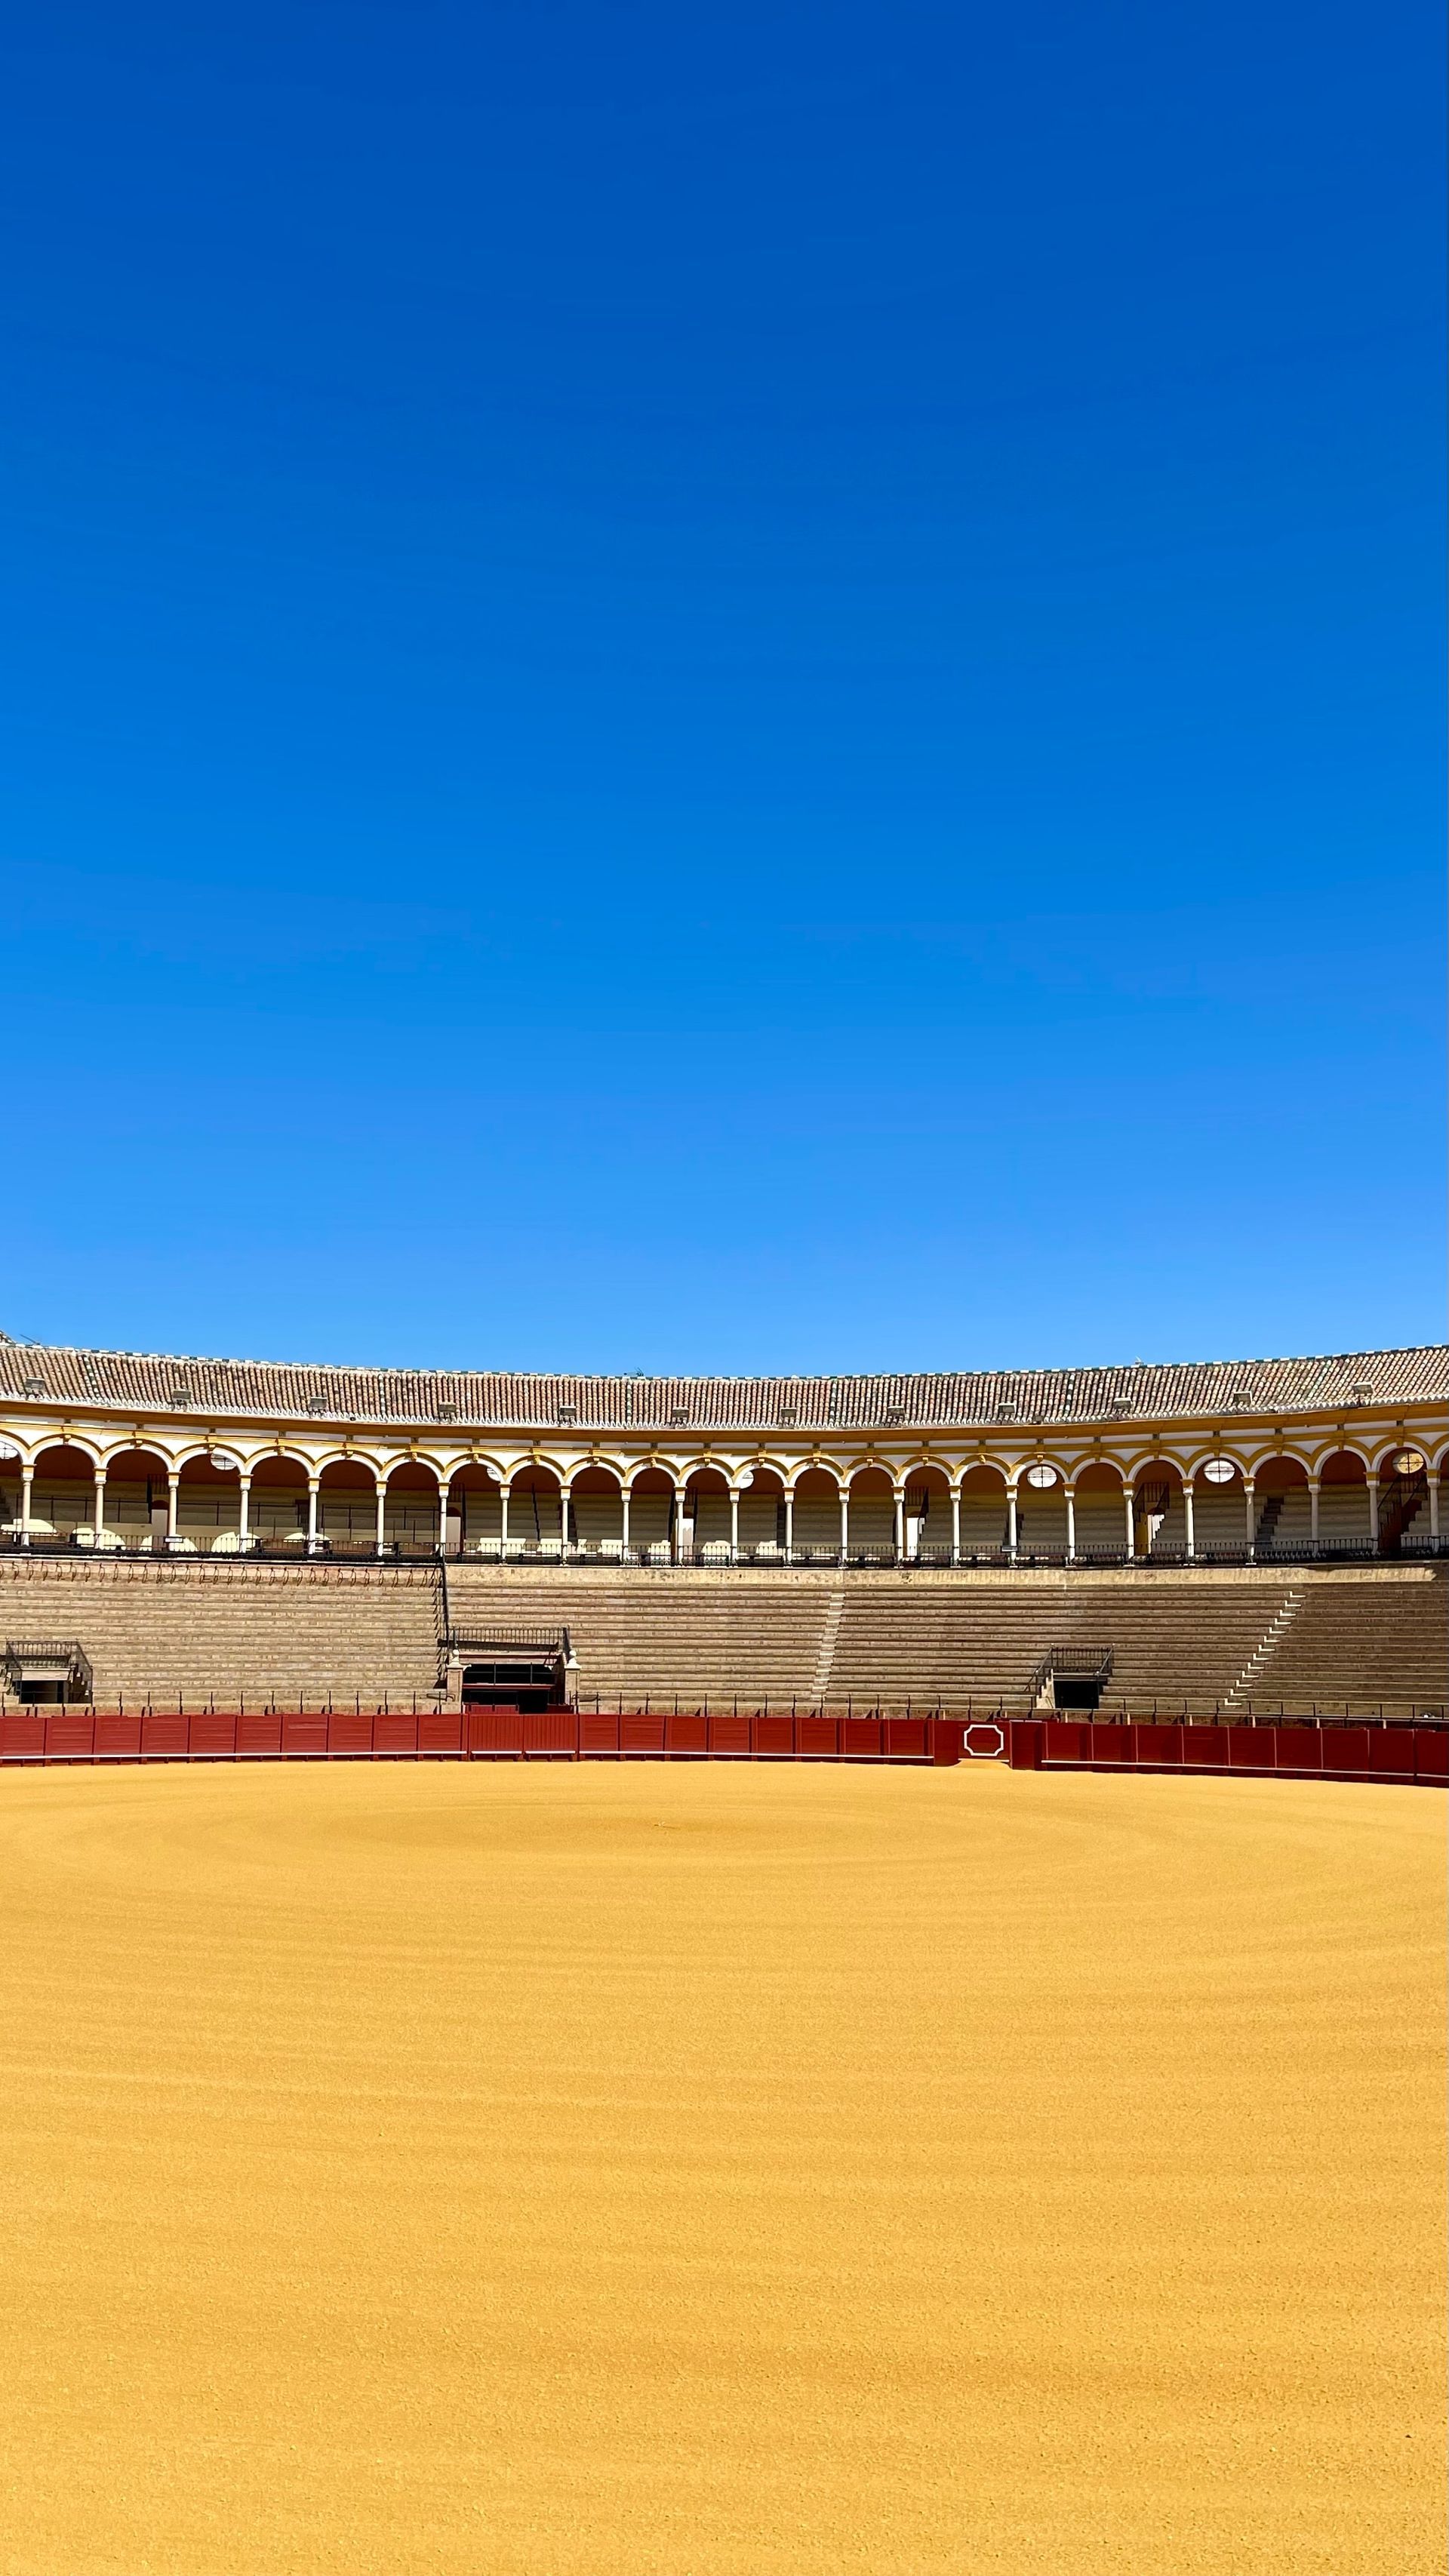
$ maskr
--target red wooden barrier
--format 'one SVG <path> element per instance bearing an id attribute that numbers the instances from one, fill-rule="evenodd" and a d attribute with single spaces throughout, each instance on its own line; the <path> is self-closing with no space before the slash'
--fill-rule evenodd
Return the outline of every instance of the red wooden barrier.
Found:
<path id="1" fill-rule="evenodd" d="M 579 1743 L 581 1755 L 601 1755 L 618 1754 L 620 1747 L 620 1722 L 617 1715 L 600 1712 L 579 1714 Z"/>
<path id="2" fill-rule="evenodd" d="M 1441 1729 L 1420 1729 L 1415 1731 L 1416 1749 L 1416 1777 L 1429 1783 L 1449 1783 L 1449 1731 Z"/>
<path id="3" fill-rule="evenodd" d="M 701 1757 L 708 1753 L 708 1722 L 702 1712 L 671 1713 L 665 1720 L 665 1749 L 668 1754 Z"/>
<path id="4" fill-rule="evenodd" d="M 1184 1764 L 1196 1767 L 1226 1767 L 1229 1757 L 1228 1730 L 1218 1726 L 1185 1724 L 1182 1730 Z"/>
<path id="5" fill-rule="evenodd" d="M 191 1758 L 230 1758 L 235 1756 L 237 1720 L 234 1716 L 209 1712 L 192 1716 L 188 1723 L 188 1748 Z"/>
<path id="6" fill-rule="evenodd" d="M 45 1757 L 47 1761 L 91 1760 L 94 1753 L 95 1722 L 93 1711 L 77 1709 L 61 1709 L 47 1715 L 45 1722 Z"/>
<path id="7" fill-rule="evenodd" d="M 461 1711 L 429 1710 L 421 1713 L 417 1721 L 417 1746 L 419 1753 L 431 1755 L 459 1755 L 463 1749 L 463 1724 Z"/>
<path id="8" fill-rule="evenodd" d="M 752 1751 L 757 1758 L 792 1758 L 795 1752 L 795 1727 L 792 1715 L 761 1714 L 755 1716 L 752 1722 Z"/>
<path id="9" fill-rule="evenodd" d="M 810 1759 L 838 1759 L 840 1748 L 840 1725 L 836 1719 L 811 1713 L 799 1718 L 799 1749 L 802 1757 Z"/>
<path id="10" fill-rule="evenodd" d="M 881 1721 L 876 1718 L 859 1718 L 849 1715 L 841 1724 L 841 1749 L 843 1758 L 867 1758 L 880 1755 L 881 1749 Z"/>
<path id="11" fill-rule="evenodd" d="M 135 1760 L 141 1757 L 141 1723 L 139 1714 L 97 1712 L 95 1723 L 95 1753 L 98 1760 Z"/>
<path id="12" fill-rule="evenodd" d="M 188 1720 L 178 1712 L 160 1712 L 146 1711 L 141 1716 L 141 1755 L 143 1759 L 168 1758 L 185 1758 L 189 1749 Z"/>
<path id="13" fill-rule="evenodd" d="M 1152 1722 L 1138 1724 L 1135 1729 L 1135 1745 L 1136 1759 L 1139 1765 L 1151 1767 L 1179 1765 L 1183 1758 L 1182 1741 L 1183 1729 L 1177 1725 Z"/>
<path id="14" fill-rule="evenodd" d="M 715 1756 L 747 1756 L 750 1751 L 750 1721 L 748 1715 L 713 1713 L 708 1719 L 709 1753 Z"/>
<path id="15" fill-rule="evenodd" d="M 237 1756 L 256 1758 L 274 1758 L 281 1753 L 281 1719 L 277 1714 L 243 1712 L 237 1717 Z"/>
<path id="16" fill-rule="evenodd" d="M 361 1757 L 370 1755 L 373 1749 L 373 1718 L 371 1713 L 349 1712 L 334 1712 L 328 1720 L 328 1752 L 331 1757 Z"/>

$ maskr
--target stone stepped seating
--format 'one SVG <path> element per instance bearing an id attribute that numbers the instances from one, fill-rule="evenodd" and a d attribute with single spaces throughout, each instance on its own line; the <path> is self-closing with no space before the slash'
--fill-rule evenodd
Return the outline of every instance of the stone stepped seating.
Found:
<path id="1" fill-rule="evenodd" d="M 316 1706 L 330 1697 L 377 1706 L 385 1695 L 398 1702 L 436 1689 L 438 1681 L 438 1576 L 434 1568 L 301 1566 L 173 1561 L 86 1562 L 0 1558 L 0 1636 L 78 1638 L 91 1662 L 98 1705 L 183 1702 L 188 1707 L 255 1705 L 272 1696 L 279 1705 Z"/>
<path id="2" fill-rule="evenodd" d="M 1437 1570 L 1413 1568 L 1356 1578 L 1340 1575 L 1297 1582 L 1303 1606 L 1254 1679 L 1254 1699 L 1264 1707 L 1296 1704 L 1306 1712 L 1345 1704 L 1442 1706 L 1449 1697 L 1449 1578 Z"/>
<path id="3" fill-rule="evenodd" d="M 946 1579 L 937 1584 L 885 1579 L 848 1585 L 828 1686 L 831 1702 L 879 1700 L 886 1709 L 940 1699 L 947 1706 L 999 1699 L 1023 1707 L 1032 1670 L 1054 1646 L 1101 1645 L 1114 1653 L 1107 1700 L 1214 1707 L 1257 1648 L 1288 1590 L 1284 1579 L 1235 1582 L 1160 1574 L 1095 1580 L 1081 1576 Z"/>
<path id="4" fill-rule="evenodd" d="M 556 1576 L 529 1569 L 489 1569 L 463 1563 L 448 1567 L 449 1614 L 458 1629 L 567 1626 L 579 1666 L 579 1688 L 585 1704 L 623 1700 L 626 1706 L 679 1699 L 687 1707 L 737 1696 L 744 1702 L 810 1700 L 830 1605 L 831 1584 L 807 1573 L 784 1576 L 633 1572 L 615 1576 L 576 1569 Z"/>

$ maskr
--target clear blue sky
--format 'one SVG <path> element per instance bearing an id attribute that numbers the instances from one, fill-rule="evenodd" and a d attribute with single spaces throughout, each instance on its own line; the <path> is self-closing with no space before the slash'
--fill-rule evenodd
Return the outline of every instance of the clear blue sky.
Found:
<path id="1" fill-rule="evenodd" d="M 919 0 L 633 0 L 290 0 L 231 11 L 49 4 L 6 13 L 1 840 L 7 875 L 6 1330 L 59 1341 L 361 1361 L 699 1370 L 1021 1364 L 1289 1351 L 1436 1338 L 1442 1333 L 1442 60 L 1431 0 L 919 6 Z"/>

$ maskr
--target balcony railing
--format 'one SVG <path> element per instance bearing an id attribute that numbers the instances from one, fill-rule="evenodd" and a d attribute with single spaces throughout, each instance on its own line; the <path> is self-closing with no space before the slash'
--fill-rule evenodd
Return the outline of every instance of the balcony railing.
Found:
<path id="1" fill-rule="evenodd" d="M 1204 1544 L 1190 1561 L 1183 1546 L 1157 1546 L 1147 1555 L 1131 1555 L 1123 1545 L 1084 1542 L 1070 1559 L 1064 1546 L 963 1544 L 954 1558 L 949 1546 L 924 1543 L 909 1553 L 884 1542 L 849 1543 L 846 1547 L 797 1543 L 789 1552 L 773 1541 L 738 1546 L 719 1539 L 681 1548 L 664 1539 L 626 1548 L 619 1540 L 568 1541 L 538 1537 L 475 1539 L 448 1546 L 448 1561 L 564 1569 L 723 1572 L 744 1566 L 767 1570 L 1069 1571 L 1078 1573 L 1127 1568 L 1145 1574 L 1193 1566 L 1263 1567 L 1421 1562 L 1449 1557 L 1449 1539 L 1408 1534 L 1387 1554 L 1370 1539 L 1323 1538 L 1319 1543 L 1270 1541 L 1250 1552 L 1246 1545 Z M 305 1533 L 251 1533 L 242 1541 L 235 1530 L 182 1532 L 172 1538 L 146 1531 L 97 1533 L 88 1524 L 71 1530 L 32 1531 L 27 1540 L 14 1526 L 0 1531 L 0 1553 L 114 1562 L 169 1559 L 214 1564 L 436 1564 L 441 1553 L 436 1539 L 417 1535 L 388 1536 L 382 1548 L 363 1535 L 319 1536 L 310 1547 Z"/>

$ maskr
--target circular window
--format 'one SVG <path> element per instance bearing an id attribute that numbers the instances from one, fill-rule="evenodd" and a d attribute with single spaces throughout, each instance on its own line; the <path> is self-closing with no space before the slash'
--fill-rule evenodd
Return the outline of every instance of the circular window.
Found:
<path id="1" fill-rule="evenodd" d="M 209 1462 L 213 1468 L 223 1473 L 239 1471 L 240 1464 L 239 1460 L 227 1452 L 219 1450 L 211 1451 Z"/>
<path id="2" fill-rule="evenodd" d="M 1234 1462 L 1226 1458 L 1216 1457 L 1206 1461 L 1201 1471 L 1208 1484 L 1223 1485 L 1229 1483 L 1237 1472 Z"/>
<path id="3" fill-rule="evenodd" d="M 1424 1453 L 1412 1448 L 1405 1448 L 1394 1456 L 1391 1463 L 1394 1474 L 1403 1477 L 1413 1477 L 1424 1471 L 1426 1463 Z"/>
<path id="4" fill-rule="evenodd" d="M 1025 1481 L 1033 1489 L 1041 1491 L 1053 1488 L 1057 1482 L 1057 1474 L 1054 1468 L 1044 1463 L 1035 1463 L 1027 1471 Z"/>

